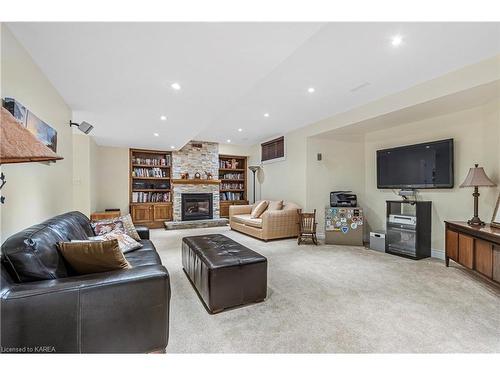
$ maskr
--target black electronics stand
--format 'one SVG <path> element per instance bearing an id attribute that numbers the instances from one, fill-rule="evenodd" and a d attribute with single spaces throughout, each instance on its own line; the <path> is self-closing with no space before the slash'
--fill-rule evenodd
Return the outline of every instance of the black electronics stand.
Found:
<path id="1" fill-rule="evenodd" d="M 431 241 L 432 219 L 431 213 L 432 207 L 432 202 L 428 201 L 416 201 L 405 200 L 401 201 L 386 201 L 387 206 L 386 225 L 387 230 L 386 239 L 386 253 L 397 255 L 413 259 L 421 259 L 431 256 Z"/>

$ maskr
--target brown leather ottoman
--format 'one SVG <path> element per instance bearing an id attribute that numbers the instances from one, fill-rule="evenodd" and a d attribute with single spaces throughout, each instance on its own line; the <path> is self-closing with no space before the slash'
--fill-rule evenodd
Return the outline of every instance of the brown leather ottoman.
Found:
<path id="1" fill-rule="evenodd" d="M 225 236 L 220 234 L 184 237 L 182 244 L 182 261 L 184 270 L 207 308 L 212 313 L 217 313 L 227 308 L 244 304 L 263 301 L 267 294 L 267 259 L 263 256 Z"/>

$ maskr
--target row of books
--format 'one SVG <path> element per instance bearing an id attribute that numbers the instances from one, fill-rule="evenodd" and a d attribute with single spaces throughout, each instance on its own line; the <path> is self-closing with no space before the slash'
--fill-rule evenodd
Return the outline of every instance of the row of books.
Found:
<path id="1" fill-rule="evenodd" d="M 242 173 L 223 173 L 220 178 L 223 179 L 237 179 L 235 180 L 242 179 L 240 180 L 244 179 L 244 174 Z"/>
<path id="2" fill-rule="evenodd" d="M 220 185 L 221 190 L 229 190 L 244 189 L 243 183 L 221 183 L 221 187 Z"/>
<path id="3" fill-rule="evenodd" d="M 132 176 L 135 177 L 167 177 L 167 170 L 159 168 L 153 167 L 155 168 L 134 168 L 132 172 Z"/>
<path id="4" fill-rule="evenodd" d="M 243 192 L 223 192 L 225 193 L 220 193 L 220 201 L 228 201 L 239 200 L 243 200 Z"/>
<path id="5" fill-rule="evenodd" d="M 171 156 L 167 154 L 165 158 L 157 157 L 159 158 L 145 158 L 137 157 L 133 158 L 133 164 L 149 165 L 154 166 L 170 166 L 171 164 Z"/>
<path id="6" fill-rule="evenodd" d="M 132 195 L 132 202 L 135 203 L 157 202 L 169 202 L 170 200 L 170 192 L 163 193 L 141 192 L 133 192 Z"/>
<path id="7" fill-rule="evenodd" d="M 234 169 L 241 168 L 240 166 L 239 168 L 240 162 L 234 159 L 231 160 L 219 160 L 219 168 L 228 169 Z"/>

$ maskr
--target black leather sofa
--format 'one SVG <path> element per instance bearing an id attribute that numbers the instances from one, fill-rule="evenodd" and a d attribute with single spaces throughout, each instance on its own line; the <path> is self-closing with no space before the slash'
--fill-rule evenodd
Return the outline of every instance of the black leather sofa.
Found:
<path id="1" fill-rule="evenodd" d="M 137 229 L 144 247 L 124 255 L 131 265 L 131 269 L 77 276 L 57 250 L 56 243 L 60 241 L 81 240 L 94 235 L 89 219 L 81 212 L 70 212 L 55 217 L 11 236 L 2 245 L 0 291 L 1 301 L 1 350 L 5 353 L 28 353 L 45 352 L 68 353 L 143 353 L 164 351 L 168 343 L 169 321 L 170 283 L 169 275 L 149 237 L 149 230 L 145 227 Z"/>

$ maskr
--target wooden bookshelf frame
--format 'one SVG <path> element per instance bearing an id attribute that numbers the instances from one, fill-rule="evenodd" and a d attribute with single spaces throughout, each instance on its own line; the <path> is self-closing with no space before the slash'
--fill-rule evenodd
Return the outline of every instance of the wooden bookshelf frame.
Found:
<path id="1" fill-rule="evenodd" d="M 229 217 L 229 205 L 244 205 L 248 204 L 247 196 L 248 188 L 247 181 L 248 175 L 247 171 L 248 163 L 247 156 L 235 155 L 219 154 L 219 170 L 220 190 L 219 194 L 227 192 L 243 192 L 243 200 L 220 200 L 220 217 Z M 236 159 L 239 163 L 238 168 L 220 168 L 220 160 L 227 160 L 225 161 Z M 243 189 L 222 189 L 223 184 L 232 182 L 243 184 Z M 225 179 L 224 176 L 227 173 L 243 173 L 243 179 Z"/>
<path id="2" fill-rule="evenodd" d="M 130 212 L 133 222 L 140 225 L 145 225 L 151 228 L 160 228 L 164 226 L 164 222 L 172 220 L 172 202 L 173 192 L 171 180 L 172 180 L 172 152 L 168 151 L 151 150 L 147 149 L 134 149 L 129 149 L 129 198 Z M 133 192 L 170 193 L 169 202 L 133 202 Z M 167 170 L 166 177 L 143 177 L 133 176 L 133 172 L 134 168 L 157 168 Z M 170 165 L 151 165 L 134 163 L 134 158 L 138 156 L 146 158 L 148 155 L 152 158 L 162 158 L 160 157 L 170 158 Z M 154 181 L 169 182 L 169 189 L 138 188 L 133 188 L 134 181 L 142 181 Z"/>

